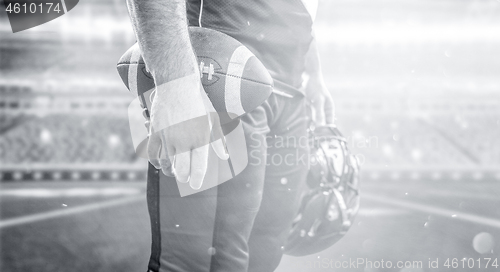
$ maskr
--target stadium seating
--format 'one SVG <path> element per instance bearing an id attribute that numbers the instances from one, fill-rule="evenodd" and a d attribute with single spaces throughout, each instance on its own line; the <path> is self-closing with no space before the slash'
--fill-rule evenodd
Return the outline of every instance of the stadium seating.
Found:
<path id="1" fill-rule="evenodd" d="M 497 117 L 493 115 L 472 115 L 468 116 L 434 115 L 425 119 L 376 113 L 363 115 L 349 113 L 338 116 L 338 125 L 348 140 L 350 150 L 359 157 L 363 164 L 371 166 L 425 165 L 471 165 L 478 162 L 482 165 L 500 162 L 500 128 Z M 122 116 L 108 116 L 104 114 L 95 114 L 88 116 L 76 114 L 52 114 L 45 117 L 1 115 L 0 120 L 0 148 L 4 151 L 0 159 L 1 164 L 43 163 L 52 164 L 105 163 L 119 163 L 123 164 L 134 163 L 137 159 L 132 146 L 127 119 Z M 463 152 L 469 150 L 469 154 Z"/>
<path id="2" fill-rule="evenodd" d="M 127 119 L 114 116 L 109 117 L 102 115 L 89 116 L 56 114 L 43 117 L 33 117 L 3 133 L 0 139 L 0 147 L 4 154 L 0 158 L 0 164 L 45 163 L 49 164 L 88 163 L 131 163 L 137 159 L 132 146 Z M 17 122 L 17 119 L 9 119 L 2 122 L 2 127 L 8 126 L 9 122 Z"/>
<path id="3" fill-rule="evenodd" d="M 365 115 L 348 114 L 338 117 L 338 125 L 350 142 L 349 146 L 352 152 L 358 156 L 365 165 L 376 166 L 418 166 L 441 165 L 447 166 L 454 165 L 470 165 L 472 162 L 443 137 L 428 127 L 426 123 L 417 118 L 412 118 L 408 116 L 396 116 L 388 114 L 367 114 Z"/>
<path id="4" fill-rule="evenodd" d="M 500 164 L 500 120 L 498 115 L 490 114 L 458 114 L 456 115 L 444 115 L 436 116 L 431 122 L 436 128 L 441 129 L 442 133 L 448 137 L 462 148 L 470 151 L 472 156 L 478 160 L 482 164 Z"/>

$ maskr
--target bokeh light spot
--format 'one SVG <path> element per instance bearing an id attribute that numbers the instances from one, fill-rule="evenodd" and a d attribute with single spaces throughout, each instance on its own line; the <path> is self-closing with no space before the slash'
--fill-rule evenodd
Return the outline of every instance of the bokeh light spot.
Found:
<path id="1" fill-rule="evenodd" d="M 208 254 L 213 256 L 214 255 L 216 254 L 216 249 L 214 247 L 210 247 L 208 250 Z"/>
<path id="2" fill-rule="evenodd" d="M 52 134 L 47 129 L 43 129 L 40 134 L 40 138 L 42 142 L 43 143 L 47 143 L 51 142 L 52 138 Z"/>
<path id="3" fill-rule="evenodd" d="M 493 236 L 489 233 L 485 232 L 481 232 L 476 235 L 473 239 L 473 247 L 478 253 L 483 254 L 487 253 L 492 251 L 494 246 L 494 240 Z"/>

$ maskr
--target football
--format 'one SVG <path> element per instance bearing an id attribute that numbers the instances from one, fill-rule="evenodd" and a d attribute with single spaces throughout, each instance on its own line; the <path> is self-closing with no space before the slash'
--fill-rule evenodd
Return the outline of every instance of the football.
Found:
<path id="1" fill-rule="evenodd" d="M 220 117 L 221 124 L 225 124 L 251 111 L 260 105 L 269 97 L 273 90 L 273 81 L 268 71 L 260 61 L 250 50 L 235 39 L 218 31 L 199 27 L 189 27 L 189 32 L 193 48 L 198 61 L 201 81 L 206 93 Z M 139 96 L 141 105 L 150 109 L 151 101 L 150 95 L 155 87 L 153 78 L 147 70 L 137 42 L 121 57 L 117 65 L 118 73 L 129 91 Z"/>

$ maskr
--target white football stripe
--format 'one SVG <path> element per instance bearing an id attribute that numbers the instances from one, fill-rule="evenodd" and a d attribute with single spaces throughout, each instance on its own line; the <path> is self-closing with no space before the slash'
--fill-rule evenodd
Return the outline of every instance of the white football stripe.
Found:
<path id="1" fill-rule="evenodd" d="M 28 189 L 6 189 L 1 191 L 0 194 L 1 197 L 21 197 L 44 198 L 69 197 L 85 197 L 104 196 L 127 195 L 141 194 L 141 188 L 75 188 L 55 189 L 33 188 Z"/>
<path id="2" fill-rule="evenodd" d="M 366 217 L 370 217 L 389 216 L 393 216 L 407 213 L 404 211 L 399 209 L 381 208 L 374 208 L 368 207 L 370 208 L 362 208 L 358 211 L 358 215 Z"/>
<path id="3" fill-rule="evenodd" d="M 138 50 L 132 50 L 132 52 L 128 73 L 128 81 L 129 89 L 133 94 L 137 96 L 138 95 L 137 86 L 137 78 L 138 66 L 138 62 L 140 58 L 140 51 Z"/>
<path id="4" fill-rule="evenodd" d="M 244 46 L 239 46 L 233 53 L 229 62 L 225 84 L 225 103 L 227 112 L 235 114 L 239 116 L 245 113 L 242 105 L 240 91 L 241 83 L 241 79 L 246 64 L 249 58 L 254 55 Z"/>
<path id="5" fill-rule="evenodd" d="M 454 220 L 459 220 L 466 221 L 495 228 L 500 228 L 500 220 L 496 218 L 491 218 L 480 215 L 472 214 L 459 211 L 426 204 L 422 204 L 415 202 L 403 200 L 389 198 L 375 194 L 363 193 L 361 198 L 368 199 L 374 201 L 391 205 L 396 207 L 400 209 L 404 208 L 430 214 L 438 215 Z"/>
<path id="6" fill-rule="evenodd" d="M 131 203 L 140 202 L 145 202 L 145 195 L 140 195 L 136 195 L 94 203 L 70 208 L 66 208 L 35 214 L 12 218 L 6 219 L 0 221 L 0 229 L 4 228 L 33 223 L 40 221 L 57 218 L 60 217 L 69 216 L 81 213 L 86 212 L 107 208 L 119 206 Z"/>

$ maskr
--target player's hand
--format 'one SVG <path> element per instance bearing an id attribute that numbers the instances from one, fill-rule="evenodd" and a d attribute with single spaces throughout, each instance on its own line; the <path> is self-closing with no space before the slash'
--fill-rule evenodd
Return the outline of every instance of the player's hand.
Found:
<path id="1" fill-rule="evenodd" d="M 221 139 L 214 141 L 214 134 L 220 135 L 220 126 L 217 115 L 204 91 L 198 73 L 188 76 L 173 80 L 157 86 L 155 96 L 152 103 L 150 129 L 150 133 L 148 145 L 148 155 L 150 163 L 156 168 L 161 170 L 166 175 L 174 175 L 179 182 L 184 183 L 188 182 L 193 189 L 199 189 L 206 174 L 209 150 L 209 142 L 219 158 L 228 159 L 227 154 Z"/>
<path id="2" fill-rule="evenodd" d="M 310 77 L 305 86 L 305 93 L 311 107 L 311 117 L 313 121 L 316 126 L 320 126 L 335 123 L 335 108 L 333 99 L 324 82 L 322 78 L 317 76 Z"/>

